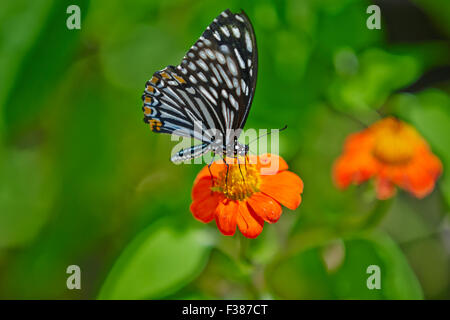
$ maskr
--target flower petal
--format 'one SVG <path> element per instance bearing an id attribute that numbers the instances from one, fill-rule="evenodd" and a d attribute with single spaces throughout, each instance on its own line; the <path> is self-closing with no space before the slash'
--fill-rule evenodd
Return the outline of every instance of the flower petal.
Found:
<path id="1" fill-rule="evenodd" d="M 289 171 L 284 171 L 275 175 L 269 176 L 261 176 L 262 180 L 260 188 L 260 191 L 266 194 L 282 204 L 288 208 L 294 210 L 300 205 L 301 201 L 301 195 L 300 195 L 303 191 L 303 182 L 300 177 L 293 173 Z"/>
<path id="2" fill-rule="evenodd" d="M 396 189 L 393 183 L 387 179 L 383 178 L 377 178 L 376 181 L 376 188 L 377 198 L 380 200 L 385 200 L 395 195 L 396 191 Z"/>
<path id="3" fill-rule="evenodd" d="M 224 200 L 220 201 L 216 209 L 216 222 L 217 226 L 221 232 L 225 235 L 234 235 L 236 227 L 236 220 L 238 215 L 238 211 L 239 203 L 233 200 Z"/>
<path id="4" fill-rule="evenodd" d="M 273 154 L 265 154 L 258 156 L 253 155 L 249 156 L 249 163 L 256 164 L 259 172 L 263 175 L 273 175 L 278 172 L 283 171 L 288 169 L 288 165 L 283 158 L 277 155 Z"/>
<path id="5" fill-rule="evenodd" d="M 194 185 L 192 192 L 193 203 L 191 204 L 190 209 L 194 217 L 202 222 L 207 223 L 211 222 L 214 219 L 216 207 L 218 206 L 219 202 L 223 197 L 219 193 L 211 192 L 210 188 L 211 184 L 211 180 L 209 177 L 205 177 Z"/>
<path id="6" fill-rule="evenodd" d="M 440 161 L 437 157 L 431 154 L 424 155 L 405 169 L 404 178 L 403 182 L 399 184 L 402 187 L 409 191 L 418 198 L 422 198 L 429 194 L 434 188 L 435 182 L 441 173 L 442 171 L 442 165 Z"/>
<path id="7" fill-rule="evenodd" d="M 250 238 L 256 238 L 261 232 L 263 228 L 264 222 L 261 218 L 256 215 L 250 207 L 249 209 L 245 202 L 240 202 L 238 211 L 237 220 L 237 224 L 241 232 L 245 237 Z"/>
<path id="8" fill-rule="evenodd" d="M 208 177 L 204 177 L 195 182 L 192 191 L 191 196 L 193 200 L 194 201 L 198 201 L 211 196 L 211 180 L 209 176 Z"/>
<path id="9" fill-rule="evenodd" d="M 277 222 L 281 215 L 282 211 L 281 205 L 276 201 L 272 198 L 264 194 L 259 192 L 254 194 L 247 200 L 247 204 L 253 209 L 254 213 L 269 223 L 273 223 Z"/>
<path id="10" fill-rule="evenodd" d="M 200 172 L 198 174 L 194 181 L 194 184 L 198 182 L 201 178 L 207 177 L 211 178 L 211 173 L 214 178 L 217 178 L 219 174 L 222 170 L 226 169 L 226 165 L 222 161 L 218 163 L 214 162 L 212 163 L 210 168 L 211 172 L 208 170 L 208 166 L 204 166 Z"/>
<path id="11" fill-rule="evenodd" d="M 353 183 L 359 184 L 369 179 L 375 174 L 377 166 L 376 162 L 370 154 L 365 152 L 359 153 L 353 153 L 345 154 L 338 158 L 335 163 L 333 167 L 333 179 L 338 187 L 342 189 Z"/>

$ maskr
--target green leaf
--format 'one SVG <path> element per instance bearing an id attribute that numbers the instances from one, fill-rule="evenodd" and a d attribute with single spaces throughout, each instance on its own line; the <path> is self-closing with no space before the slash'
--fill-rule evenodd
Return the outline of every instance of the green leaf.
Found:
<path id="1" fill-rule="evenodd" d="M 45 105 L 45 99 L 58 88 L 57 84 L 62 82 L 62 77 L 69 68 L 76 51 L 81 32 L 80 30 L 69 30 L 66 26 L 66 20 L 69 15 L 65 13 L 67 8 L 72 2 L 66 1 L 52 1 L 51 6 L 45 1 L 41 1 L 42 8 L 32 10 L 29 15 L 34 15 L 36 10 L 40 16 L 46 15 L 42 23 L 39 19 L 30 26 L 27 19 L 22 23 L 28 30 L 40 26 L 39 31 L 34 34 L 33 42 L 24 55 L 23 60 L 17 68 L 17 76 L 7 85 L 11 88 L 5 96 L 5 121 L 6 129 L 17 130 L 17 126 L 33 120 Z M 87 0 L 83 0 L 76 2 L 82 11 L 81 20 L 83 29 L 84 18 L 87 14 L 89 6 Z M 31 100 L 33 107 L 28 109 L 26 113 L 22 112 L 24 105 L 29 105 Z M 16 30 L 13 26 L 7 30 Z"/>
<path id="2" fill-rule="evenodd" d="M 301 252 L 294 256 L 283 261 L 266 277 L 273 292 L 279 297 L 286 299 L 422 299 L 423 295 L 419 283 L 399 248 L 389 237 L 379 234 L 374 235 L 353 237 L 344 240 L 342 248 L 338 247 L 337 252 L 331 252 L 323 247 L 316 247 Z M 366 271 L 370 265 L 379 265 L 381 272 L 381 288 L 370 290 L 367 286 L 367 280 L 370 275 Z M 329 266 L 330 263 L 334 266 L 332 270 Z M 324 255 L 332 255 L 329 263 L 330 258 Z"/>
<path id="3" fill-rule="evenodd" d="M 47 166 L 44 161 L 36 151 L 22 150 L 2 150 L 0 164 L 0 249 L 26 245 L 35 238 L 48 219 L 54 194 L 54 185 Z"/>
<path id="4" fill-rule="evenodd" d="M 172 229 L 162 221 L 156 225 L 150 226 L 134 239 L 121 255 L 107 278 L 99 294 L 99 299 L 150 299 L 161 298 L 175 292 L 190 282 L 202 271 L 208 258 L 212 239 L 203 231 L 199 230 L 177 231 Z"/>
<path id="5" fill-rule="evenodd" d="M 377 49 L 370 49 L 359 55 L 357 59 L 354 57 L 353 65 L 358 66 L 357 73 L 353 75 L 349 74 L 342 74 L 341 67 L 341 62 L 343 53 L 350 52 L 349 49 L 344 48 L 336 52 L 335 61 L 337 72 L 342 75 L 337 76 L 330 88 L 329 92 L 330 100 L 334 107 L 341 110 L 363 111 L 367 111 L 381 107 L 388 97 L 393 91 L 402 87 L 414 81 L 419 75 L 421 67 L 419 61 L 412 56 L 391 54 L 385 51 Z M 354 69 L 351 73 L 355 73 Z"/>
<path id="6" fill-rule="evenodd" d="M 0 70 L 3 70 L 0 74 L 0 109 L 3 104 L 5 98 L 10 88 L 16 77 L 16 72 L 23 58 L 35 39 L 48 14 L 49 8 L 52 1 L 48 0 L 36 1 L 30 2 L 26 0 L 19 0 L 15 1 L 2 2 L 0 13 L 0 36 L 1 40 L 0 49 Z"/>
<path id="7" fill-rule="evenodd" d="M 141 88 L 154 72 L 163 68 L 167 65 L 178 63 L 185 52 L 177 48 L 172 38 L 166 36 L 163 30 L 153 26 L 137 25 L 131 30 L 119 30 L 115 33 L 113 33 L 114 37 L 110 37 L 105 40 L 100 50 L 100 60 L 106 78 L 116 86 L 135 93 L 137 88 Z M 145 41 L 151 35 L 152 41 Z"/>

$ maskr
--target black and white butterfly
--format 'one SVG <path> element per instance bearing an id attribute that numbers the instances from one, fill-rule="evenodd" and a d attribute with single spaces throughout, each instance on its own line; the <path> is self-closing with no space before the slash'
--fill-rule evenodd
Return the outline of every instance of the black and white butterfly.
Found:
<path id="1" fill-rule="evenodd" d="M 257 48 L 254 30 L 248 16 L 242 11 L 236 14 L 227 9 L 220 14 L 207 28 L 199 39 L 186 54 L 180 65 L 167 67 L 161 71 L 157 71 L 147 83 L 142 98 L 144 102 L 143 110 L 145 115 L 144 121 L 149 124 L 153 132 L 174 134 L 180 136 L 191 137 L 199 140 L 203 143 L 179 151 L 170 158 L 174 162 L 180 162 L 200 156 L 208 152 L 234 158 L 247 155 L 249 147 L 238 142 L 238 137 L 246 122 L 255 92 L 258 62 Z"/>

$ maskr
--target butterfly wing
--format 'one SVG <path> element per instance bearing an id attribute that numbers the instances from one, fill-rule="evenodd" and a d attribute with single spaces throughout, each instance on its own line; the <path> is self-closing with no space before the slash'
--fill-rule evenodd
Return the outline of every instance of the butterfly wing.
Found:
<path id="1" fill-rule="evenodd" d="M 176 67 L 170 66 L 163 70 L 156 72 L 147 83 L 143 96 L 144 104 L 143 109 L 145 116 L 144 121 L 150 124 L 152 132 L 173 133 L 184 136 L 190 136 L 203 141 L 211 141 L 212 137 L 204 132 L 210 129 L 217 129 L 225 136 L 227 129 L 242 129 L 246 121 L 253 98 L 256 84 L 257 68 L 257 51 L 254 30 L 248 18 L 243 11 L 237 15 L 226 9 L 211 23 L 199 39 L 186 54 L 180 65 Z"/>

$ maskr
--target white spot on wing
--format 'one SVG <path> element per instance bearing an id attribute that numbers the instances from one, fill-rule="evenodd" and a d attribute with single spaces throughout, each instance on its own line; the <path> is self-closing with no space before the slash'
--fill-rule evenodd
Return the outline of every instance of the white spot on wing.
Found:
<path id="1" fill-rule="evenodd" d="M 225 26 L 221 26 L 220 28 L 223 33 L 226 37 L 229 37 L 230 35 L 228 28 Z"/>
<path id="2" fill-rule="evenodd" d="M 237 78 L 233 78 L 233 84 L 235 88 L 238 88 L 239 86 L 239 82 Z"/>
<path id="3" fill-rule="evenodd" d="M 218 94 L 216 90 L 212 87 L 209 87 L 210 92 L 213 94 L 216 99 L 218 99 Z"/>
<path id="4" fill-rule="evenodd" d="M 221 38 L 218 32 L 216 30 L 215 32 L 214 30 L 213 35 L 218 41 L 221 41 Z"/>
<path id="5" fill-rule="evenodd" d="M 244 20 L 240 15 L 236 14 L 235 16 L 237 20 L 242 21 L 240 22 L 244 22 Z"/>
<path id="6" fill-rule="evenodd" d="M 197 75 L 202 81 L 207 82 L 207 80 L 205 76 L 202 72 L 198 72 Z"/>
<path id="7" fill-rule="evenodd" d="M 252 44 L 250 36 L 247 30 L 245 33 L 245 39 L 247 51 L 252 52 Z"/>
<path id="8" fill-rule="evenodd" d="M 226 90 L 224 89 L 222 89 L 221 93 L 224 98 L 227 99 L 228 98 L 228 94 Z"/>
<path id="9" fill-rule="evenodd" d="M 216 54 L 217 60 L 222 64 L 224 64 L 226 62 L 225 58 L 223 54 L 217 51 Z"/>
<path id="10" fill-rule="evenodd" d="M 232 89 L 233 87 L 233 86 L 230 80 L 225 72 L 221 66 L 222 65 L 218 65 L 218 67 L 220 74 L 225 81 L 229 89 Z"/>
<path id="11" fill-rule="evenodd" d="M 238 50 L 236 49 L 238 48 L 234 48 L 234 51 L 238 61 L 240 68 L 243 69 L 245 68 L 245 63 L 240 55 Z"/>
<path id="12" fill-rule="evenodd" d="M 214 74 L 219 82 L 221 83 L 223 82 L 218 71 L 215 67 L 213 63 L 210 63 L 210 66 Z"/>
<path id="13" fill-rule="evenodd" d="M 231 58 L 231 57 L 228 56 L 227 59 L 227 64 L 229 69 L 232 74 L 232 75 L 237 76 L 238 72 L 237 73 L 237 68 L 234 62 Z"/>
<path id="14" fill-rule="evenodd" d="M 210 101 L 215 105 L 217 105 L 217 102 L 216 101 L 206 89 L 202 86 L 200 86 L 200 90 L 203 95 Z"/>
<path id="15" fill-rule="evenodd" d="M 236 38 L 240 38 L 240 32 L 238 28 L 234 26 L 232 27 L 232 31 L 234 35 Z"/>
<path id="16" fill-rule="evenodd" d="M 197 81 L 192 74 L 191 76 L 190 74 L 189 79 L 193 84 L 197 84 Z"/>
<path id="17" fill-rule="evenodd" d="M 208 48 L 209 49 L 204 50 L 206 51 L 206 53 L 211 60 L 214 60 L 216 57 L 212 50 Z"/>
<path id="18" fill-rule="evenodd" d="M 224 54 L 229 54 L 230 51 L 229 50 L 228 46 L 224 45 L 222 45 L 221 44 L 220 49 Z"/>
<path id="19" fill-rule="evenodd" d="M 204 71 L 208 71 L 208 67 L 204 61 L 202 60 L 198 60 L 196 61 L 197 65 L 199 65 Z"/>
<path id="20" fill-rule="evenodd" d="M 233 95 L 230 94 L 229 96 L 229 100 L 233 107 L 237 110 L 238 110 L 238 104 L 236 100 L 234 99 Z"/>
<path id="21" fill-rule="evenodd" d="M 186 90 L 187 92 L 193 95 L 195 94 L 195 90 L 191 87 L 187 87 Z"/>

